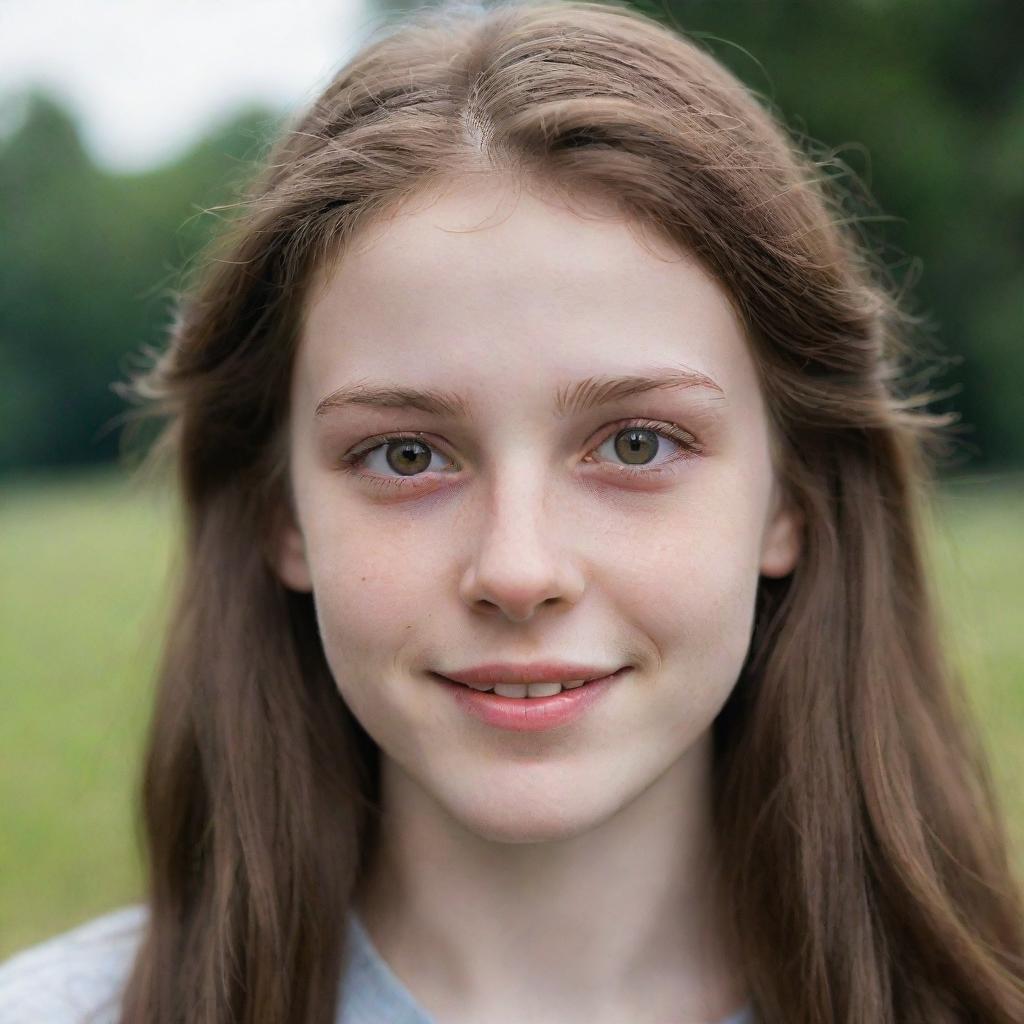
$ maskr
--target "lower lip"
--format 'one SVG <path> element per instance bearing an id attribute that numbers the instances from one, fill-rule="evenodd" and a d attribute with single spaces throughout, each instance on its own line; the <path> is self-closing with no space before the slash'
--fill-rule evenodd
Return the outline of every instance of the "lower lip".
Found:
<path id="1" fill-rule="evenodd" d="M 593 680 L 571 690 L 563 690 L 554 696 L 535 698 L 511 698 L 477 690 L 440 676 L 435 677 L 451 694 L 462 709 L 489 725 L 511 731 L 528 732 L 545 730 L 568 724 L 578 719 L 610 690 L 615 681 L 630 670 L 627 666 L 610 675 Z"/>

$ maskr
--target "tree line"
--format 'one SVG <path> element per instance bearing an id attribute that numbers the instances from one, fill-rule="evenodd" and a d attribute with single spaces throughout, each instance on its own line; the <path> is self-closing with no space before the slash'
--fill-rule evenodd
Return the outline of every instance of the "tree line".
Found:
<path id="1" fill-rule="evenodd" d="M 849 212 L 912 311 L 922 317 L 921 342 L 940 356 L 941 372 L 925 382 L 929 390 L 946 393 L 931 408 L 960 412 L 962 439 L 956 469 L 1024 465 L 1024 200 L 1024 66 L 1015 47 L 1024 36 L 1024 5 L 1015 0 L 843 0 L 681 2 L 637 5 L 694 36 L 741 77 L 784 118 L 798 141 L 820 158 L 848 197 Z M 136 367 L 144 347 L 162 347 L 182 273 L 220 223 L 212 207 L 231 200 L 281 122 L 279 113 L 254 106 L 221 125 L 177 159 L 143 173 L 121 174 L 97 166 L 83 146 L 74 119 L 56 98 L 34 91 L 6 99 L 18 125 L 0 140 L 0 474 L 65 465 L 110 461 L 118 456 L 124 403 L 110 387 Z"/>

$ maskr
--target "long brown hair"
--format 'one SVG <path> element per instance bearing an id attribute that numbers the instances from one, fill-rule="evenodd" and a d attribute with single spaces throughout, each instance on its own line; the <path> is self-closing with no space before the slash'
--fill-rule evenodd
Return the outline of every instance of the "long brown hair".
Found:
<path id="1" fill-rule="evenodd" d="M 548 0 L 420 10 L 366 45 L 279 137 L 209 258 L 182 293 L 168 348 L 120 392 L 165 422 L 152 460 L 175 467 L 183 527 L 180 573 L 161 663 L 141 793 L 149 883 L 149 919 L 124 999 L 123 1024 L 333 1021 L 345 948 L 344 919 L 372 849 L 378 810 L 377 749 L 341 699 L 321 648 L 311 594 L 288 591 L 271 568 L 268 543 L 290 498 L 285 436 L 289 382 L 307 283 L 367 225 L 395 212 L 404 199 L 458 171 L 512 173 L 566 193 L 598 192 L 703 261 L 741 313 L 778 438 L 780 476 L 806 522 L 802 560 L 790 577 L 761 580 L 751 651 L 734 691 L 714 724 L 714 823 L 731 917 L 756 1014 L 766 1024 L 1012 1022 L 1024 1021 L 1024 914 L 998 804 L 961 682 L 949 664 L 925 546 L 929 497 L 951 419 L 926 410 L 934 396 L 910 387 L 915 319 L 848 212 L 833 174 L 716 60 L 676 30 L 622 5 Z"/>

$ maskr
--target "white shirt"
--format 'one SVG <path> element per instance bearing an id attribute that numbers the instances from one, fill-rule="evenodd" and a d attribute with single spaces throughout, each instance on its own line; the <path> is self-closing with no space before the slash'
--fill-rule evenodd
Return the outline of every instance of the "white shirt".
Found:
<path id="1" fill-rule="evenodd" d="M 123 907 L 20 952 L 0 964 L 0 1024 L 117 1024 L 121 997 L 147 920 L 147 908 L 142 904 Z M 437 1024 L 417 1003 L 373 945 L 363 924 L 353 909 L 348 921 L 351 954 L 346 968 L 335 1024 Z M 720 1024 L 755 1024 L 749 1006 Z"/>

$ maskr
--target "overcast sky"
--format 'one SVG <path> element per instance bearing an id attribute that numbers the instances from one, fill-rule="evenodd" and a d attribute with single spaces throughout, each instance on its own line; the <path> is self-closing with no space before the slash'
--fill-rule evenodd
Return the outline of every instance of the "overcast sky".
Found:
<path id="1" fill-rule="evenodd" d="M 283 110 L 313 97 L 319 87 L 383 23 L 380 15 L 362 0 L 0 0 L 0 96 L 33 82 L 51 87 L 80 119 L 85 144 L 99 163 L 121 170 L 139 170 L 177 155 L 211 124 L 253 98 Z"/>

